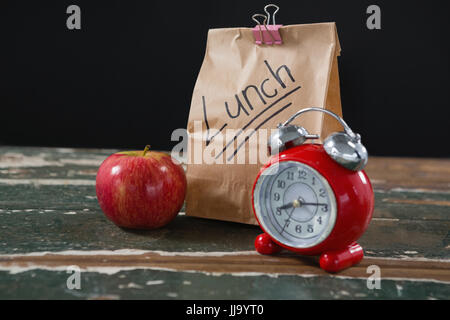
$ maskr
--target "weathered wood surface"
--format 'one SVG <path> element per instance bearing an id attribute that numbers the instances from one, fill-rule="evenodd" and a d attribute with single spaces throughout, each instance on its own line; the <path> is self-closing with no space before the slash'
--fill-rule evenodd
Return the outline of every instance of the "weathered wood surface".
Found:
<path id="1" fill-rule="evenodd" d="M 374 217 L 369 228 L 360 241 L 366 251 L 366 258 L 357 266 L 335 275 L 325 274 L 317 265 L 317 258 L 301 257 L 286 253 L 271 257 L 261 256 L 253 252 L 253 240 L 260 231 L 258 227 L 189 217 L 180 214 L 168 227 L 153 231 L 130 231 L 117 228 L 105 218 L 98 206 L 95 195 L 95 177 L 98 166 L 113 150 L 96 150 L 0 147 L 0 298 L 124 299 L 128 298 L 253 299 L 281 299 L 342 298 L 346 299 L 387 298 L 449 299 L 450 293 L 450 159 L 425 159 L 371 158 L 367 170 L 375 189 L 376 203 Z M 82 290 L 69 290 L 66 284 L 68 267 L 72 264 L 82 269 Z M 381 290 L 367 289 L 368 265 L 378 265 L 381 269 Z"/>

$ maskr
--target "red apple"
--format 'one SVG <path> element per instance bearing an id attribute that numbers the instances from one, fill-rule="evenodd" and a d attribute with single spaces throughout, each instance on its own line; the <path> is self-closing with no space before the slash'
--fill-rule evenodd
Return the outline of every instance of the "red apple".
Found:
<path id="1" fill-rule="evenodd" d="M 121 227 L 143 229 L 152 229 L 164 226 L 174 219 L 183 205 L 187 186 L 184 170 L 170 155 L 160 152 L 148 151 L 148 145 L 144 151 L 131 151 L 115 153 L 107 158 L 101 165 L 98 171 L 96 181 L 96 193 L 101 208 L 107 217 L 117 225 Z"/>

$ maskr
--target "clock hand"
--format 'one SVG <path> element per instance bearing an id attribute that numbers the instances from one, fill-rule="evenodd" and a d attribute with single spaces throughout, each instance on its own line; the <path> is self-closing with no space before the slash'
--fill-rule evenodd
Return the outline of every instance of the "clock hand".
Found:
<path id="1" fill-rule="evenodd" d="M 276 208 L 282 210 L 292 208 L 296 208 L 300 207 L 304 205 L 321 206 L 328 205 L 325 203 L 312 203 L 302 202 L 301 200 L 297 199 L 292 202 Z"/>
<path id="2" fill-rule="evenodd" d="M 293 203 L 289 203 L 282 206 L 278 207 L 277 208 L 277 209 L 282 210 L 288 209 L 293 207 Z"/>
<path id="3" fill-rule="evenodd" d="M 279 207 L 276 209 L 285 210 L 283 209 L 295 208 L 293 209 L 300 207 L 301 205 L 301 201 L 299 199 L 295 199 L 294 201 Z"/>
<path id="4" fill-rule="evenodd" d="M 284 221 L 286 221 L 281 231 L 281 235 L 283 233 L 290 220 L 291 217 L 296 208 L 294 207 L 290 213 L 288 217 L 289 218 Z"/>

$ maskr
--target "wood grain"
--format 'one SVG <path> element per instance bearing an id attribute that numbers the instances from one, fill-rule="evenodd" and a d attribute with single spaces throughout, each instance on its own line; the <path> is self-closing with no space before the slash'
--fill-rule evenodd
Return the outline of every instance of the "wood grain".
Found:
<path id="1" fill-rule="evenodd" d="M 256 254 L 246 254 L 218 256 L 199 256 L 181 255 L 168 256 L 155 253 L 145 253 L 137 255 L 68 255 L 48 254 L 41 256 L 28 256 L 0 257 L 0 268 L 6 269 L 35 267 L 59 269 L 75 265 L 85 270 L 93 270 L 100 268 L 150 268 L 167 270 L 211 273 L 238 274 L 253 273 L 281 275 L 330 275 L 317 267 L 317 257 L 302 257 L 288 253 L 275 256 L 264 256 Z M 381 268 L 383 278 L 413 279 L 435 281 L 450 282 L 450 261 L 373 258 L 366 258 L 359 265 L 336 274 L 339 276 L 355 278 L 368 278 L 367 267 L 375 264 Z"/>
<path id="2" fill-rule="evenodd" d="M 374 188 L 386 190 L 397 188 L 420 189 L 425 192 L 428 191 L 435 191 L 450 192 L 450 159 L 409 158 L 377 157 L 370 157 L 368 164 L 365 170 L 370 178 Z"/>
<path id="3" fill-rule="evenodd" d="M 317 257 L 304 257 L 286 253 L 275 256 L 261 256 L 252 252 L 254 238 L 262 231 L 256 226 L 179 216 L 170 225 L 158 230 L 139 232 L 120 229 L 107 220 L 99 208 L 95 194 L 95 175 L 100 164 L 113 150 L 91 150 L 15 147 L 0 147 L 0 298 L 55 297 L 91 298 L 102 292 L 124 297 L 165 298 L 176 292 L 180 297 L 199 298 L 256 298 L 260 297 L 281 298 L 381 298 L 448 299 L 450 282 L 450 159 L 428 159 L 371 157 L 366 170 L 375 189 L 375 209 L 373 219 L 368 229 L 359 241 L 365 250 L 366 258 L 358 265 L 337 274 L 327 274 L 318 267 Z M 73 293 L 66 288 L 67 266 L 76 265 L 84 269 L 83 282 L 87 289 L 81 293 Z M 395 279 L 384 282 L 383 290 L 370 290 L 366 289 L 367 269 L 371 265 L 380 266 L 382 279 Z M 122 283 L 129 278 L 140 287 L 146 288 L 147 276 L 154 280 L 163 280 L 168 286 L 157 290 L 142 290 L 142 295 L 130 282 Z M 122 249 L 144 250 L 145 254 L 99 254 L 91 252 L 101 250 L 113 251 Z M 103 274 L 105 270 L 117 270 L 117 274 Z M 193 284 L 183 286 L 183 279 Z M 214 252 L 226 252 L 222 256 Z"/>

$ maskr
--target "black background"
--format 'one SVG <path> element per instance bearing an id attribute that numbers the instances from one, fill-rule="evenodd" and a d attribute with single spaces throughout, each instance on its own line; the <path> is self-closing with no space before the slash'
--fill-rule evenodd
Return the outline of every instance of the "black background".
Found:
<path id="1" fill-rule="evenodd" d="M 253 27 L 252 14 L 260 12 L 269 1 L 134 1 L 130 0 L 112 1 L 47 1 L 2 1 L 0 7 L 0 144 L 50 146 L 140 148 L 149 143 L 155 149 L 170 149 L 176 143 L 169 140 L 174 129 L 186 127 L 193 87 L 203 59 L 208 29 L 224 27 Z M 450 80 L 449 55 L 450 21 L 446 1 L 384 1 L 312 0 L 308 1 L 275 1 L 281 7 L 276 21 L 286 25 L 293 24 L 336 21 L 342 49 L 339 65 L 344 117 L 351 127 L 362 135 L 364 143 L 372 155 L 450 157 L 448 142 L 450 135 L 448 112 Z M 366 9 L 372 3 L 381 7 L 382 30 L 368 30 L 366 26 Z M 71 3 L 81 7 L 81 30 L 68 30 L 66 26 L 66 9 Z"/>
<path id="2" fill-rule="evenodd" d="M 44 300 L 29 300 L 25 301 L 11 300 L 1 300 L 0 304 L 3 310 L 9 310 L 20 318 L 32 318 L 38 313 L 45 313 L 47 319 L 60 319 L 61 314 L 59 310 L 63 309 L 68 310 L 76 318 L 86 317 L 86 313 L 100 318 L 111 316 L 128 318 L 131 310 L 133 310 L 133 314 L 141 318 L 152 316 L 156 313 L 163 314 L 165 318 L 188 319 L 209 319 L 208 315 L 186 315 L 186 309 L 194 305 L 204 307 L 219 307 L 223 310 L 233 305 L 263 305 L 263 315 L 246 315 L 244 319 L 276 319 L 281 318 L 285 315 L 298 313 L 299 308 L 313 308 L 320 311 L 320 315 L 329 318 L 336 317 L 336 310 L 354 310 L 361 307 L 370 310 L 370 314 L 380 318 L 386 316 L 386 310 L 389 310 L 389 315 L 401 318 L 406 317 L 411 317 L 426 308 L 432 308 L 438 312 L 440 308 L 444 314 L 448 305 L 447 301 L 443 300 L 250 300 L 203 300 L 199 301 L 193 300 L 112 300 L 108 301 Z M 224 314 L 223 316 L 218 316 L 217 319 L 229 319 L 230 317 Z"/>

